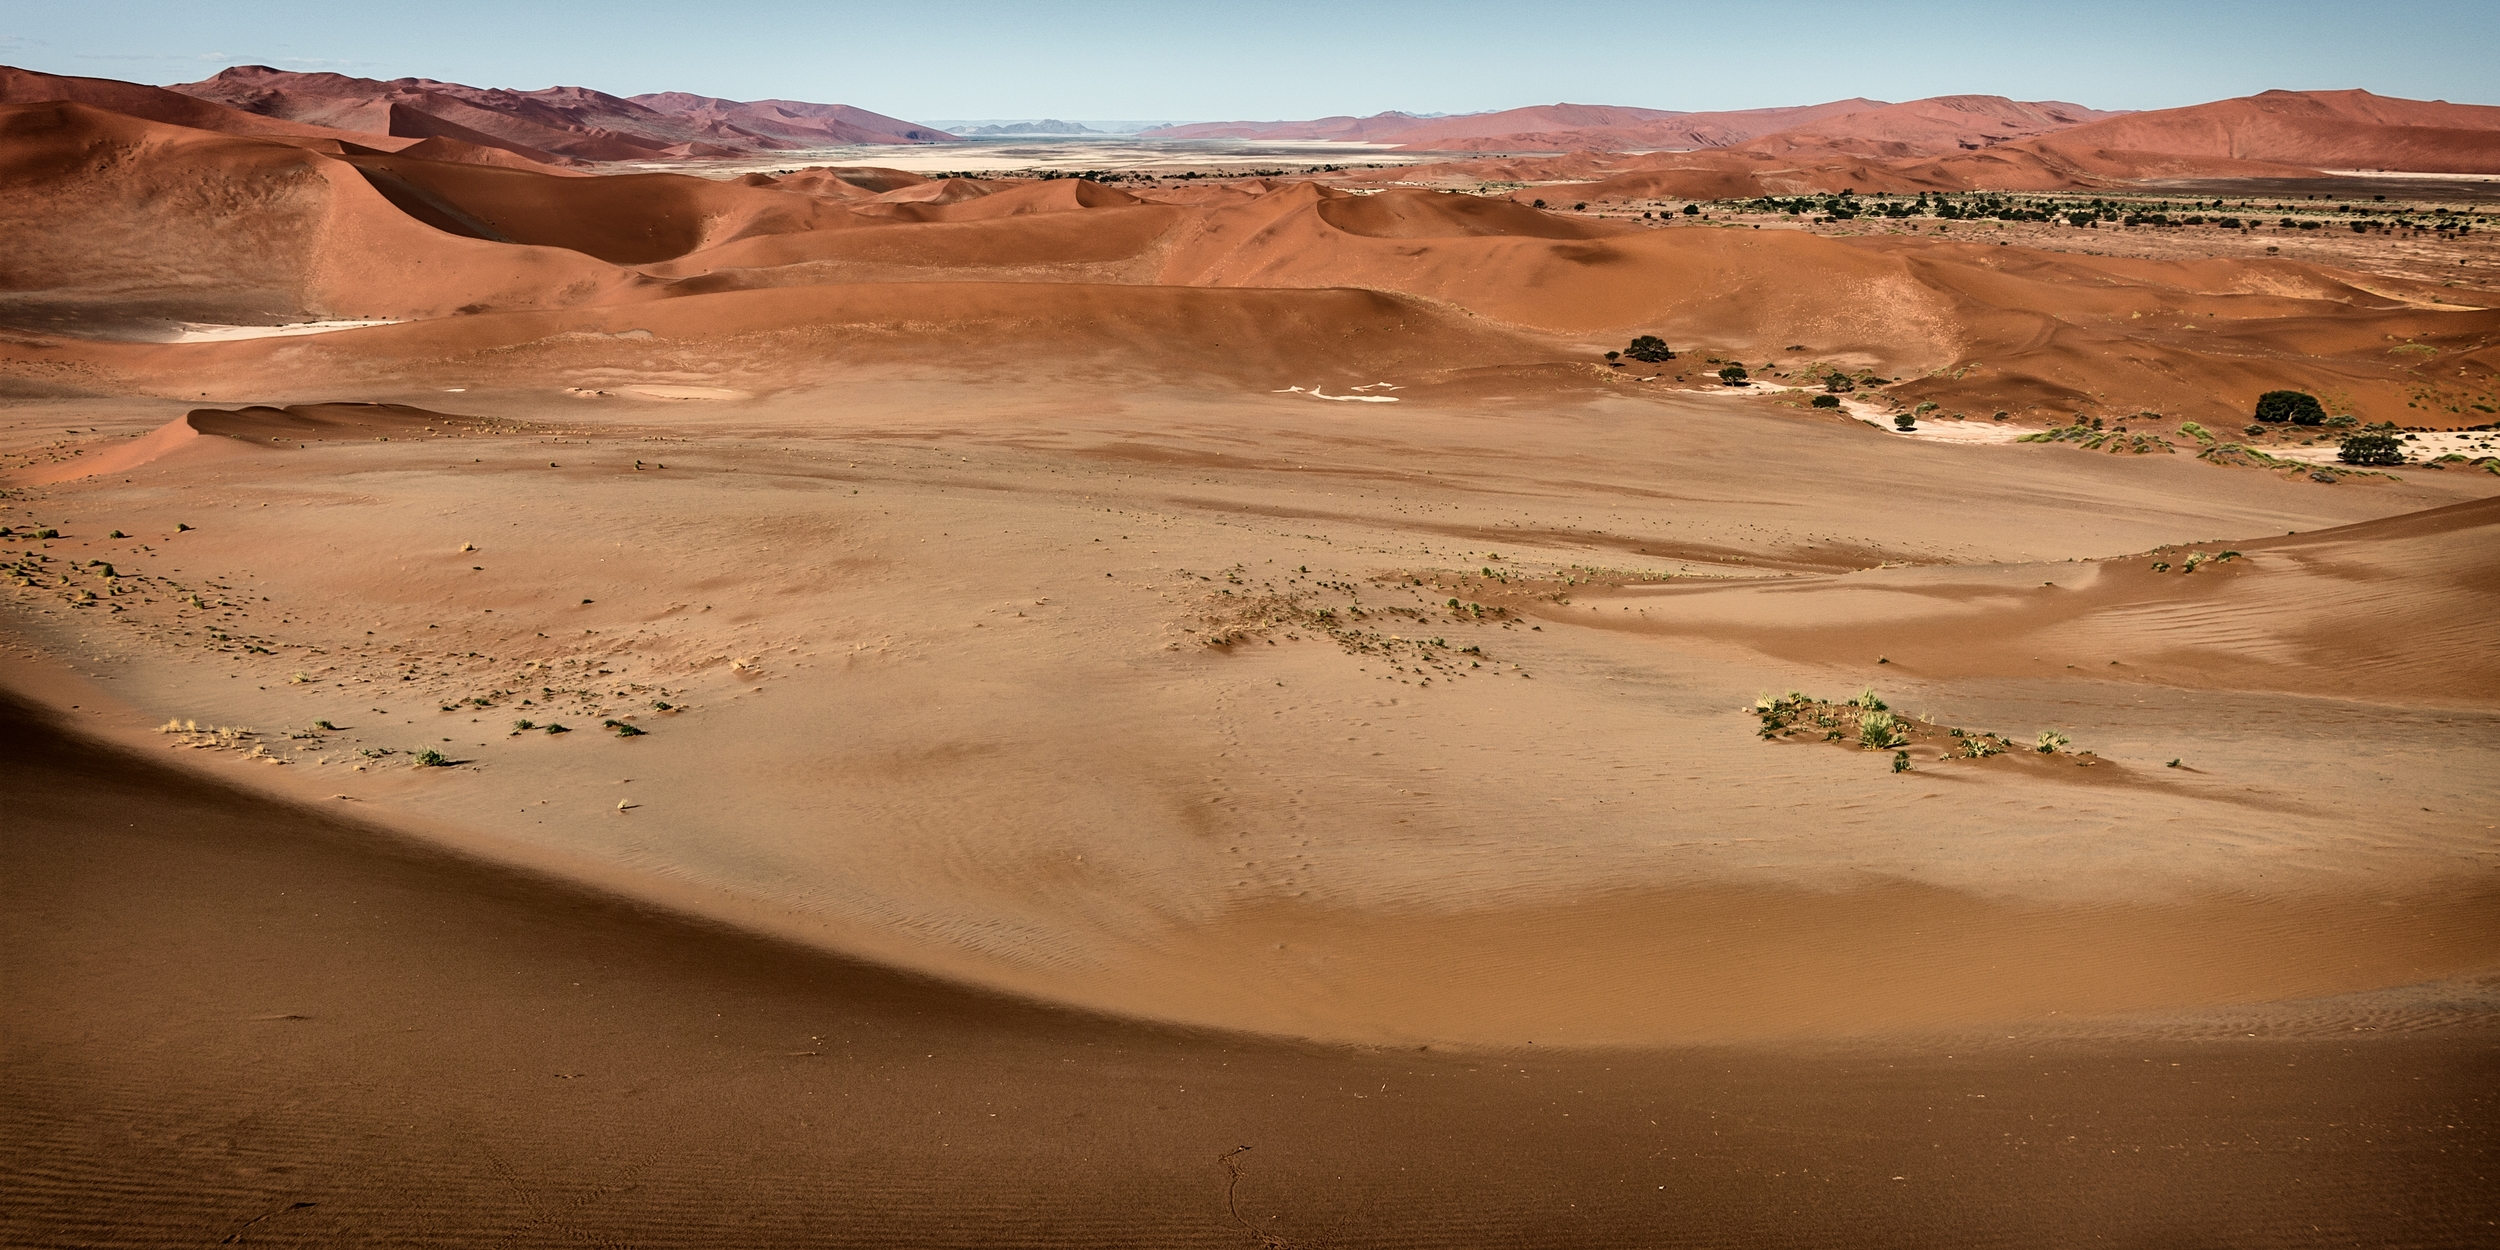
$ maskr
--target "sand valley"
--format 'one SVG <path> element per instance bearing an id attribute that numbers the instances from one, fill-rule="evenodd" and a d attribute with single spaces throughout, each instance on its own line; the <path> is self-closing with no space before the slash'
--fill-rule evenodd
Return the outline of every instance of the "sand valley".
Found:
<path id="1" fill-rule="evenodd" d="M 936 165 L 952 136 L 862 110 L 682 96 L 578 98 L 239 70 L 173 91 L 14 72 L 0 114 L 0 675 L 11 819 L 0 1230 L 11 1244 L 853 1244 L 864 1245 L 2471 1244 L 2488 1235 L 2499 926 L 2500 284 L 2489 234 L 2500 110 L 2317 92 L 2123 116 L 2065 104 L 1851 103 L 1761 117 L 1634 110 L 1174 131 L 1163 143 L 1405 144 L 1371 169 L 1335 151 L 1255 171 L 1168 146 L 1120 169 Z M 2449 181 L 2343 174 L 2364 142 L 2456 156 Z M 894 165 L 773 163 L 839 144 L 911 147 Z M 2255 421 L 2273 391 L 2314 396 L 2324 420 Z M 2216 115 L 2275 146 L 2196 147 Z M 1538 153 L 1554 133 L 1619 149 Z"/>

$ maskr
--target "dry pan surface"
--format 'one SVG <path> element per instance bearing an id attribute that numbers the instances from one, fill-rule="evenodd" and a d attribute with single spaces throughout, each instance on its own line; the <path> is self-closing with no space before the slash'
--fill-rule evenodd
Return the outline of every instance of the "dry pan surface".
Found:
<path id="1" fill-rule="evenodd" d="M 1769 406 L 1557 390 L 1527 375 L 1402 390 L 1398 405 L 1315 405 L 1275 383 L 1228 392 L 1030 376 L 985 383 L 862 368 L 842 387 L 658 404 L 610 385 L 374 395 L 402 405 L 194 409 L 142 400 L 21 404 L 9 417 L 26 484 L 11 500 L 10 679 L 107 738 L 233 783 L 855 958 L 1114 1015 L 1336 1042 L 1499 1048 L 1719 1042 L 2017 1022 L 2091 1032 L 2111 1013 L 2299 1000 L 2471 974 L 2496 963 L 2491 771 L 2493 508 L 2463 473 L 2318 484 L 2176 458 L 2115 458 L 2054 446 L 1928 444 Z M 1793 689 L 1840 700 L 1871 686 L 1930 743 L 1990 730 L 2023 749 L 1979 760 L 1761 737 L 1752 702 Z"/>

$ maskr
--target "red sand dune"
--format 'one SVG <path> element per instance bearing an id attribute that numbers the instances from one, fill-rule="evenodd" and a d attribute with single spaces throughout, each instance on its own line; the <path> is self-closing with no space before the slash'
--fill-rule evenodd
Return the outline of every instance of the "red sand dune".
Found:
<path id="1" fill-rule="evenodd" d="M 1751 151 L 1777 153 L 1808 150 L 1896 159 L 1941 156 L 2063 130 L 2119 115 L 2061 102 L 2020 102 L 1999 96 L 1960 95 L 1936 97 L 1821 118 L 1743 143 Z"/>
<path id="2" fill-rule="evenodd" d="M 805 146 L 827 146 L 870 143 L 899 144 L 946 141 L 957 137 L 936 129 L 846 105 L 811 103 L 776 99 L 742 102 L 675 92 L 634 95 L 630 100 L 662 113 L 712 123 Z"/>
<path id="3" fill-rule="evenodd" d="M 2103 120 L 2026 144 L 2045 157 L 2070 161 L 2087 171 L 2123 177 L 2147 165 L 2145 155 L 2267 162 L 2320 169 L 2353 169 L 2453 173 L 2500 173 L 2500 107 L 2395 99 L 2351 91 L 2268 91 L 2255 96 Z"/>
<path id="4" fill-rule="evenodd" d="M 265 116 L 172 90 L 115 80 L 48 74 L 0 65 L 0 104 L 26 104 L 59 101 L 72 102 L 155 122 L 229 134 L 354 142 L 378 150 L 395 150 L 407 144 L 395 137 Z"/>
<path id="5" fill-rule="evenodd" d="M 674 93 L 653 97 L 657 106 L 573 86 L 527 91 L 484 89 L 426 79 L 372 80 L 327 73 L 294 73 L 261 66 L 236 66 L 200 82 L 176 85 L 172 90 L 260 115 L 317 124 L 342 131 L 404 137 L 442 137 L 510 151 L 533 160 L 624 160 L 794 149 L 838 143 L 904 143 L 952 137 L 934 130 L 844 106 L 771 101 L 751 105 Z M 762 122 L 762 130 L 742 127 L 740 118 Z"/>

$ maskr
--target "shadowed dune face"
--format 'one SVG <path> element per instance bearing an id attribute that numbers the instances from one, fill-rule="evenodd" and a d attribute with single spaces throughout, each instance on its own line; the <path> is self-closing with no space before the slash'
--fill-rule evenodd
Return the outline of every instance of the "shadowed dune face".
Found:
<path id="1" fill-rule="evenodd" d="M 268 802 L 84 740 L 68 725 L 0 701 L 0 773 L 13 805 L 0 853 L 0 1031 L 12 1077 L 0 1086 L 0 1235 L 12 1243 L 331 1245 L 414 1239 L 442 1245 L 1233 1246 L 1261 1237 L 1358 1245 L 1612 1246 L 2117 1242 L 2272 1247 L 2327 1234 L 2468 1244 L 2495 1210 L 2468 1159 L 2487 1147 L 2488 1031 L 2454 1025 L 2455 1005 L 2359 1002 L 2322 1029 L 2285 1033 L 2233 1014 L 2160 1021 L 2124 1038 L 1941 1037 L 1819 1048 L 1576 1053 L 1322 1050 L 1054 1012 L 796 949 L 440 853 L 315 808 Z M 2390 1133 L 2440 1144 L 2390 1151 Z M 2290 1165 L 2277 1136 L 2303 1139 Z"/>

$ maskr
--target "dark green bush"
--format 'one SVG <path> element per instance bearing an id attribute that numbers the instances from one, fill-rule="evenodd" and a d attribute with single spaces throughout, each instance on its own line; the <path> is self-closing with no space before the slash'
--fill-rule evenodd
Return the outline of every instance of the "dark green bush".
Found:
<path id="1" fill-rule="evenodd" d="M 2269 423 L 2288 423 L 2311 426 L 2322 424 L 2326 415 L 2318 400 L 2307 393 L 2288 390 L 2276 390 L 2264 393 L 2258 399 L 2254 414 L 2257 421 Z"/>
<path id="2" fill-rule="evenodd" d="M 1643 335 L 1633 338 L 1623 354 L 1631 359 L 1644 363 L 1661 363 L 1674 359 L 1674 354 L 1662 338 L 1652 335 Z"/>
<path id="3" fill-rule="evenodd" d="M 2405 463 L 2405 454 L 2399 439 L 2391 435 L 2374 433 L 2359 433 L 2346 436 L 2341 440 L 2338 456 L 2344 463 L 2356 465 L 2398 465 Z"/>
<path id="4" fill-rule="evenodd" d="M 1838 408 L 1841 402 L 1837 395 L 1830 394 L 1824 394 L 1813 397 L 1810 405 L 1817 408 Z"/>
<path id="5" fill-rule="evenodd" d="M 1725 384 L 1732 385 L 1745 384 L 1749 376 L 1747 370 L 1740 365 L 1730 364 L 1718 370 L 1718 375 Z"/>

